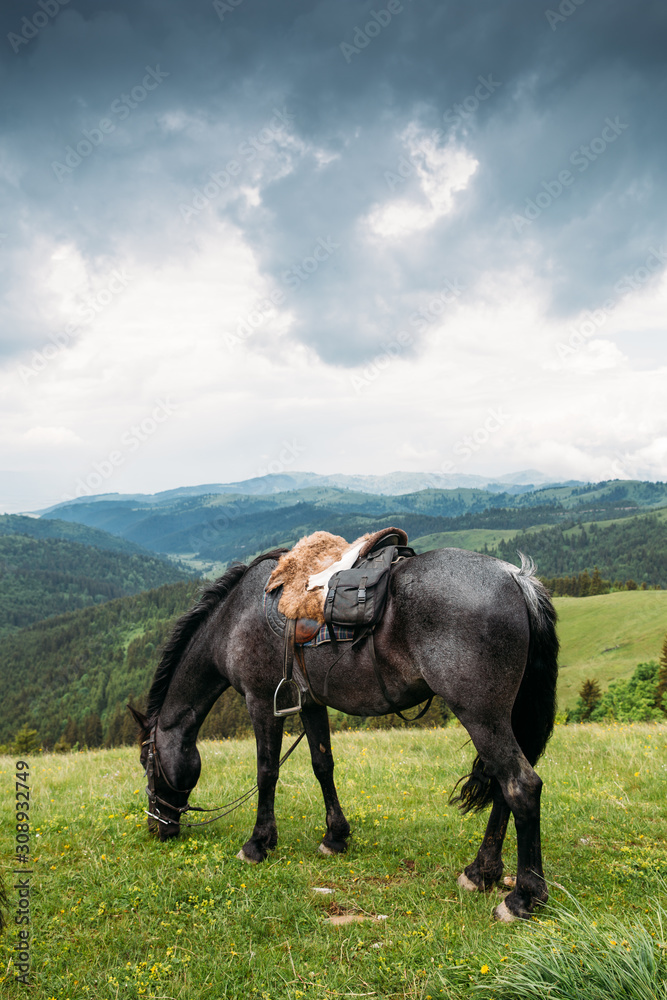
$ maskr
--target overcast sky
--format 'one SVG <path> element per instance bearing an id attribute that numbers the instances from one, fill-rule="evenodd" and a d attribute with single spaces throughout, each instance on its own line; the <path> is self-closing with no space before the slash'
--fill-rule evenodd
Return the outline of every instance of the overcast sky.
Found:
<path id="1" fill-rule="evenodd" d="M 658 1 L 566 0 L 549 7 L 533 0 L 378 0 L 377 4 L 337 0 L 116 0 L 5 0 L 0 15 L 2 129 L 0 147 L 2 307 L 0 470 L 11 472 L 0 509 L 56 500 L 87 481 L 102 491 L 157 491 L 180 485 L 238 480 L 268 471 L 371 472 L 402 470 L 492 474 L 536 468 L 555 478 L 601 479 L 637 477 L 667 480 L 666 324 L 667 7 Z"/>

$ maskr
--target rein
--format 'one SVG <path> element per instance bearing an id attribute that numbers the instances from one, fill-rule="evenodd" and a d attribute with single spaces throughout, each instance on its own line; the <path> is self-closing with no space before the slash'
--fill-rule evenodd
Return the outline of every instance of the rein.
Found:
<path id="1" fill-rule="evenodd" d="M 252 797 L 258 789 L 257 782 L 250 790 L 230 802 L 215 807 L 207 808 L 187 804 L 179 807 L 172 805 L 157 795 L 155 788 L 155 776 L 160 776 L 170 789 L 176 793 L 189 795 L 195 786 L 188 789 L 178 789 L 170 783 L 161 764 L 158 750 L 155 740 L 157 723 L 155 723 L 147 739 L 141 744 L 148 747 L 148 755 L 146 768 L 147 786 L 146 790 L 149 802 L 149 809 L 144 811 L 148 817 L 164 825 L 173 825 L 173 821 L 165 819 L 161 816 L 158 803 L 179 814 L 178 824 L 190 828 L 199 827 L 213 823 L 234 811 Z M 218 816 L 194 823 L 185 821 L 181 822 L 180 818 L 186 811 L 219 812 Z M 305 729 L 301 733 L 279 761 L 279 768 L 284 764 L 304 737 Z"/>

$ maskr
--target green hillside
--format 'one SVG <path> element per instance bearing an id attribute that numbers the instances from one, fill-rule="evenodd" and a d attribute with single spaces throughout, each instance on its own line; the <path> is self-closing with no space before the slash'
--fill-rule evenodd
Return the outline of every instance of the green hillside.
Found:
<path id="1" fill-rule="evenodd" d="M 658 661 L 667 628 L 667 591 L 630 591 L 584 598 L 557 598 L 554 602 L 559 614 L 558 632 L 561 644 L 558 696 L 560 709 L 573 708 L 581 685 L 585 679 L 597 679 L 603 691 L 612 680 L 629 678 L 637 664 L 651 660 Z"/>
<path id="2" fill-rule="evenodd" d="M 419 553 L 439 548 L 454 547 L 474 551 L 495 553 L 500 543 L 504 541 L 508 543 L 522 533 L 520 528 L 493 529 L 489 528 L 469 528 L 442 532 L 429 535 L 419 536 L 411 540 L 412 547 Z M 539 525 L 532 529 L 527 529 L 531 532 L 539 530 Z"/>
<path id="3" fill-rule="evenodd" d="M 21 534 L 0 534 L 0 634 L 26 626 L 45 618 L 97 604 L 125 595 L 135 594 L 166 583 L 173 583 L 193 576 L 189 571 L 128 545 L 129 551 L 109 551 L 61 538 L 36 538 Z M 89 529 L 84 529 L 81 534 L 91 533 Z M 31 521 L 28 517 L 19 521 Z"/>
<path id="4" fill-rule="evenodd" d="M 40 518 L 21 515 L 0 514 L 0 536 L 21 534 L 39 539 L 58 538 L 93 546 L 99 549 L 116 552 L 137 553 L 146 552 L 138 545 L 125 539 L 82 523 L 54 518 Z"/>
<path id="5" fill-rule="evenodd" d="M 569 576 L 597 566 L 601 577 L 624 582 L 629 578 L 640 584 L 667 586 L 667 511 L 643 514 L 607 524 L 593 523 L 560 525 L 528 533 L 517 533 L 510 539 L 500 540 L 493 553 L 514 562 L 517 549 L 531 555 L 543 577 Z"/>
<path id="6" fill-rule="evenodd" d="M 563 524 L 553 525 L 538 524 L 528 528 L 508 526 L 458 528 L 461 519 L 457 519 L 457 529 L 412 538 L 411 543 L 418 552 L 444 547 L 458 547 L 488 553 L 516 563 L 518 550 L 534 558 L 542 578 L 567 577 L 597 568 L 603 578 L 623 584 L 629 579 L 640 585 L 667 587 L 667 509 L 601 521 L 574 523 L 570 517 Z M 479 516 L 472 515 L 467 520 L 477 523 Z"/>
<path id="7" fill-rule="evenodd" d="M 102 718 L 104 736 L 118 714 L 124 714 L 127 699 L 138 700 L 147 693 L 157 662 L 157 649 L 166 640 L 173 622 L 194 600 L 201 586 L 199 582 L 190 581 L 173 584 L 39 622 L 32 626 L 4 636 L 0 649 L 0 689 L 4 692 L 0 708 L 0 743 L 5 742 L 15 732 L 19 718 L 37 730 L 41 740 L 51 746 L 62 733 L 69 717 L 81 724 L 91 712 Z"/>

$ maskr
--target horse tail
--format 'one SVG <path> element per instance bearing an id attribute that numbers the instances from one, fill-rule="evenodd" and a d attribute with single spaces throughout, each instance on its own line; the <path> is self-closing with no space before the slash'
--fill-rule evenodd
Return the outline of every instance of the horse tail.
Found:
<path id="1" fill-rule="evenodd" d="M 532 559 L 519 552 L 521 568 L 506 564 L 521 590 L 528 611 L 530 635 L 526 667 L 512 711 L 511 723 L 516 740 L 530 764 L 534 766 L 544 750 L 553 730 L 556 712 L 556 690 L 559 644 L 555 628 L 557 615 L 547 590 L 535 575 L 536 568 Z M 486 773 L 484 765 L 478 755 L 458 797 L 449 800 L 458 804 L 463 812 L 482 810 L 492 801 L 495 779 Z"/>

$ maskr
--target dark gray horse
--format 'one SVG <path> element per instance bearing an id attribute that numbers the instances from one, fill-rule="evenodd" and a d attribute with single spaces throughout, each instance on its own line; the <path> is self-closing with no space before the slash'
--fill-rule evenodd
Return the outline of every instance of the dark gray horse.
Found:
<path id="1" fill-rule="evenodd" d="M 464 811 L 493 805 L 479 853 L 458 880 L 466 888 L 485 891 L 501 879 L 503 868 L 501 852 L 510 812 L 516 824 L 518 857 L 516 885 L 495 912 L 503 920 L 529 916 L 536 904 L 547 901 L 540 846 L 540 795 L 542 782 L 533 768 L 551 733 L 554 721 L 558 647 L 554 609 L 530 562 L 522 558 L 521 570 L 500 560 L 464 550 L 441 549 L 402 560 L 393 567 L 386 612 L 374 635 L 377 658 L 392 706 L 387 703 L 378 683 L 366 641 L 354 649 L 326 644 L 304 651 L 312 690 L 320 698 L 328 665 L 345 649 L 329 678 L 327 704 L 349 714 L 372 716 L 415 706 L 432 694 L 441 695 L 469 733 L 478 754 L 456 800 Z M 258 799 L 256 825 L 238 857 L 259 863 L 278 842 L 274 806 L 284 719 L 273 715 L 273 696 L 282 675 L 282 641 L 269 627 L 261 607 L 265 584 L 282 550 L 274 550 L 245 565 L 233 565 L 177 623 L 162 656 L 148 697 L 147 716 L 133 712 L 141 728 L 143 766 L 150 767 L 149 826 L 163 841 L 178 834 L 181 815 L 200 774 L 201 763 L 196 741 L 201 724 L 217 699 L 230 685 L 244 696 L 256 735 Z M 321 784 L 326 810 L 327 830 L 320 848 L 325 853 L 343 853 L 350 830 L 335 789 L 327 709 L 307 697 L 301 712 L 315 774 Z"/>

